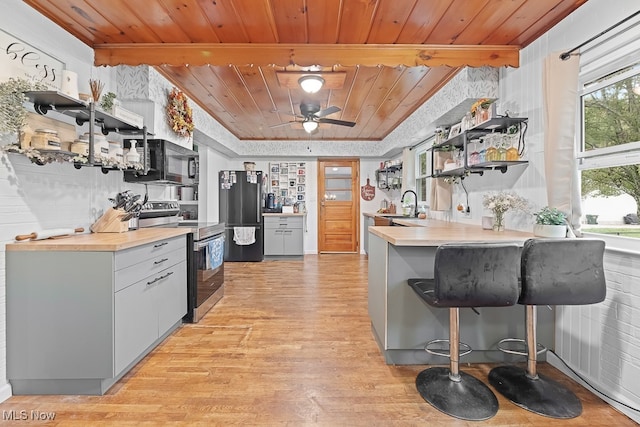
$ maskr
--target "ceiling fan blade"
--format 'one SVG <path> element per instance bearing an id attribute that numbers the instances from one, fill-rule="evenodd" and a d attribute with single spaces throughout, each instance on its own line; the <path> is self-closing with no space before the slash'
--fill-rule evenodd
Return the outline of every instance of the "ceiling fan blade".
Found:
<path id="1" fill-rule="evenodd" d="M 324 117 L 331 114 L 341 111 L 340 107 L 335 106 L 331 106 L 327 108 L 319 111 L 314 114 L 317 117 Z"/>
<path id="2" fill-rule="evenodd" d="M 322 118 L 318 119 L 319 124 L 320 123 L 324 123 L 338 125 L 352 127 L 356 125 L 356 123 L 355 122 L 339 120 L 327 118 Z"/>

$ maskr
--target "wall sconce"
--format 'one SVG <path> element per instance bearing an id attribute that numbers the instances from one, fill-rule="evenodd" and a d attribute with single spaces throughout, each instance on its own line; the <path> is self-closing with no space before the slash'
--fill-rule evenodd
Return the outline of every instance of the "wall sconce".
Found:
<path id="1" fill-rule="evenodd" d="M 308 119 L 304 121 L 303 120 L 302 125 L 304 129 L 307 133 L 311 133 L 317 129 L 318 127 L 318 122 L 312 121 L 314 120 L 308 120 Z"/>
<path id="2" fill-rule="evenodd" d="M 326 81 L 322 77 L 315 75 L 307 75 L 298 79 L 298 83 L 305 92 L 310 93 L 315 93 L 319 91 L 322 87 Z"/>

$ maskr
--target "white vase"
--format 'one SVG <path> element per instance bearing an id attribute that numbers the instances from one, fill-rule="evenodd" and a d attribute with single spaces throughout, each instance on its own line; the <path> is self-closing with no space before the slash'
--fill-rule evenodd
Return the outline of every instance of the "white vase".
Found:
<path id="1" fill-rule="evenodd" d="M 534 236 L 540 237 L 551 238 L 566 238 L 566 225 L 554 225 L 534 224 L 533 231 Z"/>

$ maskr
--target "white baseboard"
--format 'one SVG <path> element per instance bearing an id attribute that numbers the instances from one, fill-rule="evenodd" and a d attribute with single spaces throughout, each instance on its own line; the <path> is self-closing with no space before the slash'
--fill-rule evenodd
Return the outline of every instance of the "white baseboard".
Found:
<path id="1" fill-rule="evenodd" d="M 604 395 L 593 390 L 591 386 L 601 392 L 606 394 L 635 408 L 637 404 L 629 401 L 629 399 L 619 395 L 619 393 L 609 390 L 603 385 L 590 378 L 588 378 L 590 385 L 588 385 L 564 365 L 563 361 L 558 358 L 553 352 L 547 352 L 547 362 L 581 385 L 590 392 L 603 400 L 620 412 L 624 414 L 636 422 L 640 424 L 640 414 L 608 398 Z"/>
<path id="2" fill-rule="evenodd" d="M 2 402 L 6 400 L 12 396 L 12 390 L 11 385 L 8 383 L 1 387 L 0 388 L 0 402 Z"/>

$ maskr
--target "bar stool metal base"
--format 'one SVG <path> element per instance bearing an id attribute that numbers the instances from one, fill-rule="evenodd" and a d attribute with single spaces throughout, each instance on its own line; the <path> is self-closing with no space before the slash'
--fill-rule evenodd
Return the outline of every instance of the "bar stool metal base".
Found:
<path id="1" fill-rule="evenodd" d="M 575 418 L 582 413 L 582 406 L 580 401 L 574 393 L 555 381 L 538 373 L 536 379 L 528 377 L 524 369 L 514 366 L 500 366 L 491 370 L 489 376 L 489 382 L 498 392 L 520 407 L 540 415 L 552 418 L 565 419 Z"/>
<path id="2" fill-rule="evenodd" d="M 446 414 L 460 419 L 474 421 L 486 420 L 494 416 L 498 410 L 498 400 L 492 391 L 482 382 L 476 378 L 464 372 L 460 372 L 460 381 L 455 381 L 450 378 L 450 369 L 442 367 L 433 367 L 419 373 L 416 379 L 416 387 L 422 397 L 435 408 Z"/>

